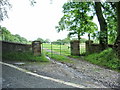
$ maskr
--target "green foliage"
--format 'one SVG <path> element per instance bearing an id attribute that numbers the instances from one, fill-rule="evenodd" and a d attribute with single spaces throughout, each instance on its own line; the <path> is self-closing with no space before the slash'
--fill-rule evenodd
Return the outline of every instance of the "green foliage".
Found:
<path id="1" fill-rule="evenodd" d="M 45 40 L 41 38 L 37 38 L 36 42 L 37 41 L 41 41 L 43 43 L 50 43 L 50 40 L 48 39 Z"/>
<path id="2" fill-rule="evenodd" d="M 37 61 L 44 62 L 48 62 L 48 58 L 47 60 L 44 54 L 43 54 L 40 56 L 33 56 L 32 52 L 12 52 L 8 53 L 4 53 L 2 56 L 3 60 L 11 60 L 24 61 Z"/>
<path id="3" fill-rule="evenodd" d="M 103 13 L 107 22 L 108 35 L 109 43 L 113 44 L 115 41 L 115 39 L 117 35 L 117 19 L 116 10 L 115 3 L 113 2 L 109 2 L 111 3 L 102 3 L 103 11 Z"/>
<path id="4" fill-rule="evenodd" d="M 86 43 L 84 42 L 88 40 L 85 38 L 81 38 L 80 41 L 80 43 Z M 70 40 L 79 40 L 77 38 L 73 38 Z"/>
<path id="5" fill-rule="evenodd" d="M 37 38 L 36 42 L 37 41 L 41 41 L 43 44 L 44 40 L 41 38 Z"/>
<path id="6" fill-rule="evenodd" d="M 58 31 L 59 32 L 62 30 L 68 30 L 70 33 L 67 35 L 70 36 L 77 35 L 78 36 L 78 40 L 80 40 L 80 36 L 84 35 L 86 32 L 89 33 L 93 32 L 93 31 L 97 30 L 97 26 L 96 24 L 92 22 L 93 17 L 93 13 L 91 12 L 92 10 L 92 3 L 90 2 L 85 3 L 87 2 L 68 2 L 64 4 L 63 7 L 64 11 L 63 9 L 64 15 L 59 22 L 59 26 L 56 26 L 56 28 Z M 89 14 L 90 13 L 92 14 Z"/>
<path id="7" fill-rule="evenodd" d="M 71 43 L 70 42 L 70 38 L 66 37 L 68 38 L 62 39 L 58 39 L 57 41 L 53 41 L 52 44 L 59 44 L 60 45 L 61 44 L 62 45 Z"/>
<path id="8" fill-rule="evenodd" d="M 80 43 L 86 43 L 84 42 L 88 40 L 87 39 L 83 38 L 80 40 Z"/>
<path id="9" fill-rule="evenodd" d="M 89 55 L 85 57 L 86 60 L 92 62 L 90 63 L 96 64 L 101 66 L 105 66 L 105 67 L 119 71 L 120 71 L 120 61 L 117 57 L 115 53 L 112 49 L 113 48 L 108 48 L 110 49 L 105 50 L 100 53 L 97 53 Z"/>
<path id="10" fill-rule="evenodd" d="M 44 43 L 50 43 L 50 39 L 46 39 L 45 38 Z"/>
<path id="11" fill-rule="evenodd" d="M 104 17 L 105 21 L 107 24 L 108 25 L 104 28 L 107 28 L 107 35 L 106 35 L 108 38 L 108 43 L 113 44 L 114 43 L 117 36 L 117 19 L 116 10 L 116 6 L 114 2 L 101 2 L 100 6 L 102 9 L 102 14 Z M 102 39 L 104 39 L 106 38 L 102 38 L 102 37 L 106 36 L 102 34 L 105 32 L 100 33 L 102 32 L 95 32 L 94 34 L 93 32 L 94 39 L 96 39 L 100 40 L 100 37 L 102 41 L 103 40 L 103 42 L 106 41 Z"/>
<path id="12" fill-rule="evenodd" d="M 64 15 L 59 22 L 59 25 L 57 26 L 56 27 L 58 31 L 59 32 L 63 30 L 67 30 L 70 31 L 69 36 L 80 35 L 77 37 L 79 37 L 85 34 L 86 33 L 91 33 L 91 35 L 94 39 L 101 40 L 99 39 L 106 35 L 104 35 L 98 31 L 97 30 L 98 28 L 96 24 L 92 22 L 93 17 L 95 14 L 94 3 L 90 2 L 92 3 L 80 2 L 68 2 L 63 5 L 63 9 L 64 9 L 63 11 Z M 116 17 L 117 19 L 116 12 L 116 7 L 114 2 L 103 2 L 101 3 L 102 13 L 104 17 L 106 22 L 107 22 L 108 38 L 108 42 L 111 44 L 113 44 L 115 41 L 117 34 L 117 21 Z M 104 39 L 106 38 L 102 38 Z M 102 40 L 104 41 L 106 40 Z"/>
<path id="13" fill-rule="evenodd" d="M 6 27 L 1 27 L 0 25 L 0 29 L 1 35 L 0 36 L 0 40 L 14 42 L 23 43 L 27 44 L 25 43 L 28 43 L 27 39 L 23 37 L 19 36 L 21 35 L 16 34 L 14 35 L 10 33 L 12 32 L 8 32 L 10 31 L 5 28 Z"/>

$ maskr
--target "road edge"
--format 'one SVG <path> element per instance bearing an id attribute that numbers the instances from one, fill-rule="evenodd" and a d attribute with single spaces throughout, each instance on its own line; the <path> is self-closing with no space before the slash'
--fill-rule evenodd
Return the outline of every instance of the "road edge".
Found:
<path id="1" fill-rule="evenodd" d="M 86 87 L 85 86 L 73 83 L 64 81 L 59 79 L 55 79 L 50 77 L 37 74 L 24 69 L 18 67 L 11 64 L 5 63 L 0 61 L 0 64 L 8 66 L 18 70 L 27 74 L 37 77 L 49 80 L 59 83 L 63 84 L 77 88 L 88 88 Z M 97 87 L 96 86 L 96 88 L 97 88 Z M 99 88 L 99 87 L 98 86 L 98 88 Z"/>

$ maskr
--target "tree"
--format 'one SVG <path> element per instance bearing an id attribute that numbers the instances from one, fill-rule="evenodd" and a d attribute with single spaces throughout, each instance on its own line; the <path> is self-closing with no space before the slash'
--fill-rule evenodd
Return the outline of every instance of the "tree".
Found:
<path id="1" fill-rule="evenodd" d="M 104 14 L 106 16 L 106 20 L 108 25 L 107 26 L 108 32 L 111 32 L 109 33 L 108 34 L 111 39 L 113 39 L 114 42 L 115 40 L 114 47 L 116 48 L 114 48 L 117 54 L 119 59 L 120 59 L 120 43 L 119 45 L 120 41 L 120 1 L 115 3 L 113 2 L 105 3 L 102 5 L 101 3 L 101 5 L 106 12 L 107 10 L 106 14 L 105 12 L 101 14 Z M 98 4 L 97 7 L 99 6 Z M 116 41 L 115 39 L 116 37 Z"/>
<path id="2" fill-rule="evenodd" d="M 70 38 L 68 37 L 64 39 L 62 39 L 63 44 L 64 43 L 65 44 L 69 44 L 70 42 Z"/>
<path id="3" fill-rule="evenodd" d="M 9 9 L 13 8 L 12 7 L 12 5 L 9 0 L 0 0 L 0 22 L 4 20 L 6 18 L 8 18 L 8 13 Z M 35 0 L 29 0 L 31 6 L 34 6 L 36 2 Z"/>
<path id="4" fill-rule="evenodd" d="M 67 2 L 69 3 L 65 3 L 63 6 L 63 9 L 64 15 L 59 22 L 59 26 L 56 27 L 58 31 L 58 32 L 64 30 L 68 30 L 70 32 L 68 36 L 75 35 L 77 35 L 79 41 L 81 38 L 81 36 L 85 34 L 85 32 L 89 32 L 89 34 L 91 30 L 92 31 L 91 29 L 95 30 L 97 29 L 93 29 L 93 27 L 96 27 L 95 22 L 93 25 L 92 18 L 93 20 L 93 16 L 91 13 L 91 15 L 87 13 L 91 11 L 91 7 L 89 7 L 93 4 L 89 2 L 90 3 L 83 2 L 85 3 L 81 2 Z M 92 28 L 90 28 L 91 26 Z"/>
<path id="5" fill-rule="evenodd" d="M 110 43 L 113 43 L 115 40 L 117 32 L 116 29 L 117 24 L 116 23 L 116 10 L 115 6 L 113 2 L 108 2 L 110 3 L 106 2 L 94 2 L 94 4 L 91 4 L 90 7 L 94 6 L 94 9 L 92 13 L 97 15 L 100 26 L 100 32 L 97 33 L 93 32 L 92 31 L 93 35 L 91 36 L 96 36 L 99 38 L 100 43 L 101 47 L 101 50 L 103 50 L 107 48 L 108 44 L 108 39 Z M 72 1 L 74 2 L 74 0 L 69 0 Z M 90 33 L 89 36 L 90 38 Z M 98 35 L 99 35 L 99 37 L 97 36 Z M 90 29 L 89 31 L 91 31 Z"/>
<path id="6" fill-rule="evenodd" d="M 116 7 L 117 15 L 117 37 L 114 45 L 115 47 L 115 49 L 119 59 L 120 59 L 120 49 L 119 51 L 120 47 L 120 1 L 116 3 Z"/>
<path id="7" fill-rule="evenodd" d="M 8 13 L 7 15 L 8 9 L 10 9 L 12 7 L 8 0 L 0 0 L 0 21 L 2 21 L 6 18 L 8 18 Z"/>
<path id="8" fill-rule="evenodd" d="M 43 44 L 44 40 L 41 38 L 37 38 L 37 41 L 41 41 Z"/>
<path id="9" fill-rule="evenodd" d="M 60 44 L 64 45 L 65 44 L 69 44 L 70 42 L 70 41 L 69 37 L 62 39 L 58 39 L 58 40 L 51 42 L 54 44 L 59 44 L 60 46 Z"/>
<path id="10" fill-rule="evenodd" d="M 116 33 L 117 35 L 117 19 L 116 10 L 115 3 L 113 2 L 106 2 L 101 4 L 103 9 L 103 14 L 105 19 L 107 23 L 108 39 L 108 43 L 113 44 L 114 43 L 117 36 Z"/>
<path id="11" fill-rule="evenodd" d="M 108 46 L 108 36 L 107 32 L 108 34 L 107 29 L 107 24 L 104 17 L 103 18 L 103 13 L 101 7 L 101 2 L 95 2 L 95 7 L 96 15 L 97 15 L 100 26 L 100 35 L 99 39 L 100 37 L 100 42 L 101 50 L 103 50 L 107 48 Z"/>
<path id="12" fill-rule="evenodd" d="M 13 41 L 14 39 L 13 35 L 4 27 L 1 27 L 0 25 L 0 29 L 2 33 L 1 37 L 2 35 L 2 40 L 7 41 Z"/>
<path id="13" fill-rule="evenodd" d="M 11 32 L 4 27 L 1 27 L 0 25 L 0 29 L 2 33 L 1 32 L 1 37 L 0 38 L 3 38 L 0 40 L 6 41 L 15 42 L 22 43 L 26 43 L 24 44 L 28 43 L 27 39 L 23 37 L 19 36 L 21 35 L 15 34 L 16 35 L 11 34 Z"/>
<path id="14" fill-rule="evenodd" d="M 44 43 L 50 43 L 51 42 L 50 39 L 46 39 L 45 41 L 44 39 Z"/>
<path id="15" fill-rule="evenodd" d="M 88 36 L 90 42 L 90 38 L 93 36 L 94 32 L 98 30 L 98 26 L 93 22 L 90 20 L 88 20 L 88 24 L 87 24 L 85 29 L 87 29 L 86 33 L 88 33 Z M 92 35 L 92 36 L 91 37 L 91 35 Z"/>

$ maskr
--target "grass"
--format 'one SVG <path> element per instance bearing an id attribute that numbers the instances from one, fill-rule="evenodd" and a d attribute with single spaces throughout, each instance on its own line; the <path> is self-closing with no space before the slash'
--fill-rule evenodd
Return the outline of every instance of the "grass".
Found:
<path id="1" fill-rule="evenodd" d="M 72 63 L 74 62 L 65 56 L 57 54 L 51 54 L 51 52 L 46 52 L 44 49 L 45 54 L 53 59 L 63 63 L 63 62 Z"/>
<path id="2" fill-rule="evenodd" d="M 120 61 L 117 57 L 115 53 L 112 49 L 113 48 L 108 48 L 110 49 L 105 50 L 100 53 L 97 53 L 86 56 L 85 59 L 86 60 L 94 64 L 95 64 L 106 67 L 107 68 L 109 68 L 120 72 Z"/>
<path id="3" fill-rule="evenodd" d="M 45 56 L 43 53 L 41 56 L 33 56 L 32 52 L 11 52 L 9 53 L 5 53 L 2 55 L 2 59 L 5 60 L 9 60 L 22 61 L 34 61 L 47 62 L 49 61 Z"/>

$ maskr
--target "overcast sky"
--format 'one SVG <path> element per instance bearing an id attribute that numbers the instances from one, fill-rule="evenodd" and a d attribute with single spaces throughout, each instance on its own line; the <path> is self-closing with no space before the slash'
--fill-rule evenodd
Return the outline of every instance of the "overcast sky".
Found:
<path id="1" fill-rule="evenodd" d="M 30 4 L 29 0 L 10 0 L 12 5 L 13 5 L 12 9 L 9 12 L 9 19 L 5 19 L 1 24 L 5 27 L 13 34 L 18 34 L 23 37 L 24 37 L 29 40 L 33 40 L 32 41 L 38 38 L 39 37 L 45 39 L 50 39 L 52 41 L 59 39 L 61 39 L 66 38 L 68 33 L 67 31 L 63 31 L 59 33 L 58 34 L 55 28 L 55 27 L 58 23 L 60 19 L 63 15 L 62 10 L 63 10 L 62 8 L 63 4 L 68 0 L 52 0 L 52 4 L 49 3 L 51 3 L 50 0 L 36 0 L 37 2 L 34 7 L 30 6 Z M 93 21 L 97 22 L 96 20 Z M 86 37 L 85 35 L 84 37 Z"/>

